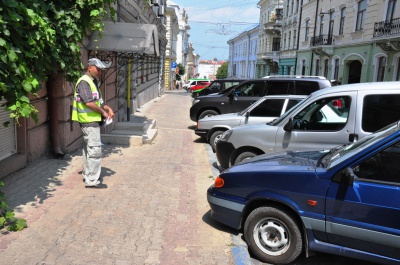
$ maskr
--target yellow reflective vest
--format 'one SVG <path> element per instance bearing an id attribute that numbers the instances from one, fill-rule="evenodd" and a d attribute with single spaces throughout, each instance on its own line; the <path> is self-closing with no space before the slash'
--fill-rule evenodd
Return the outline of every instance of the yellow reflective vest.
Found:
<path id="1" fill-rule="evenodd" d="M 89 85 L 92 92 L 93 97 L 97 106 L 101 107 L 101 95 L 93 81 L 89 76 L 85 74 L 78 80 L 75 86 L 74 94 L 74 98 L 72 112 L 72 120 L 80 123 L 101 122 L 102 118 L 101 114 L 92 110 L 87 107 L 85 103 L 81 101 L 79 94 L 77 92 L 77 88 L 78 84 L 82 81 L 86 81 Z"/>

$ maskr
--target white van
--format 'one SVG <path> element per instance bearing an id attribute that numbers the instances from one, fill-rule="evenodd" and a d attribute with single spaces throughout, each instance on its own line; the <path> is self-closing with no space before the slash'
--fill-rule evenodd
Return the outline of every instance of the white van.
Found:
<path id="1" fill-rule="evenodd" d="M 216 152 L 217 158 L 222 168 L 227 168 L 248 158 L 263 154 L 293 150 L 311 150 L 332 148 L 344 144 L 355 141 L 396 121 L 400 120 L 400 82 L 376 82 L 374 83 L 365 83 L 337 86 L 316 91 L 298 105 L 287 112 L 275 121 L 269 123 L 236 127 L 225 132 L 216 144 Z"/>

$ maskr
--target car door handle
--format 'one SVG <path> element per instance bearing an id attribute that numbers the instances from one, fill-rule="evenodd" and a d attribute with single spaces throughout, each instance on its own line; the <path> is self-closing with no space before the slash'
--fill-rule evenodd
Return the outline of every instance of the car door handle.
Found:
<path id="1" fill-rule="evenodd" d="M 349 142 L 354 142 L 358 141 L 358 134 L 349 134 Z"/>

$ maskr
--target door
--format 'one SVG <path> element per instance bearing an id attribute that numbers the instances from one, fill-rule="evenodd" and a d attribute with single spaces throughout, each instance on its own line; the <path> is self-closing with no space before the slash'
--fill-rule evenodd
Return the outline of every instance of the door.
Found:
<path id="1" fill-rule="evenodd" d="M 361 62 L 357 61 L 354 61 L 349 64 L 349 69 L 348 84 L 359 83 L 360 83 L 361 72 L 362 66 Z"/>
<path id="2" fill-rule="evenodd" d="M 349 186 L 332 182 L 327 194 L 326 207 L 326 229 L 328 242 L 359 250 L 400 259 L 400 216 L 400 176 L 398 173 L 400 170 L 400 143 L 398 142 L 376 154 L 371 155 L 352 167 L 353 171 L 356 176 L 353 186 Z"/>
<path id="3" fill-rule="evenodd" d="M 265 80 L 253 80 L 242 84 L 235 88 L 233 92 L 229 96 L 229 102 L 226 106 L 226 113 L 230 113 L 242 111 L 258 100 L 263 96 L 265 88 Z"/>
<path id="4" fill-rule="evenodd" d="M 351 142 L 350 136 L 354 135 L 356 103 L 357 92 L 346 92 L 346 94 L 335 94 L 321 96 L 301 109 L 292 114 L 290 118 L 293 120 L 293 127 L 291 131 L 285 130 L 284 128 L 288 121 L 281 124 L 277 132 L 275 146 L 275 151 L 298 150 L 310 150 L 327 149 Z"/>

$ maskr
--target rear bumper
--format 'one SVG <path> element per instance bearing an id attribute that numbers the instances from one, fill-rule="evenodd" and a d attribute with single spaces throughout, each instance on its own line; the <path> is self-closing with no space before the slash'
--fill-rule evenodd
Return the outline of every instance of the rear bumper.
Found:
<path id="1" fill-rule="evenodd" d="M 228 200 L 217 196 L 213 191 L 213 186 L 208 189 L 207 194 L 207 199 L 211 209 L 211 217 L 219 222 L 236 229 L 240 229 L 241 226 L 242 212 L 244 208 L 244 205 L 239 203 Z"/>
<path id="2" fill-rule="evenodd" d="M 209 130 L 203 129 L 195 129 L 195 134 L 202 137 L 206 138 L 207 135 Z"/>
<path id="3" fill-rule="evenodd" d="M 230 167 L 230 158 L 235 149 L 235 148 L 232 143 L 224 141 L 218 141 L 216 145 L 216 156 L 219 163 L 222 168 L 226 169 Z"/>

